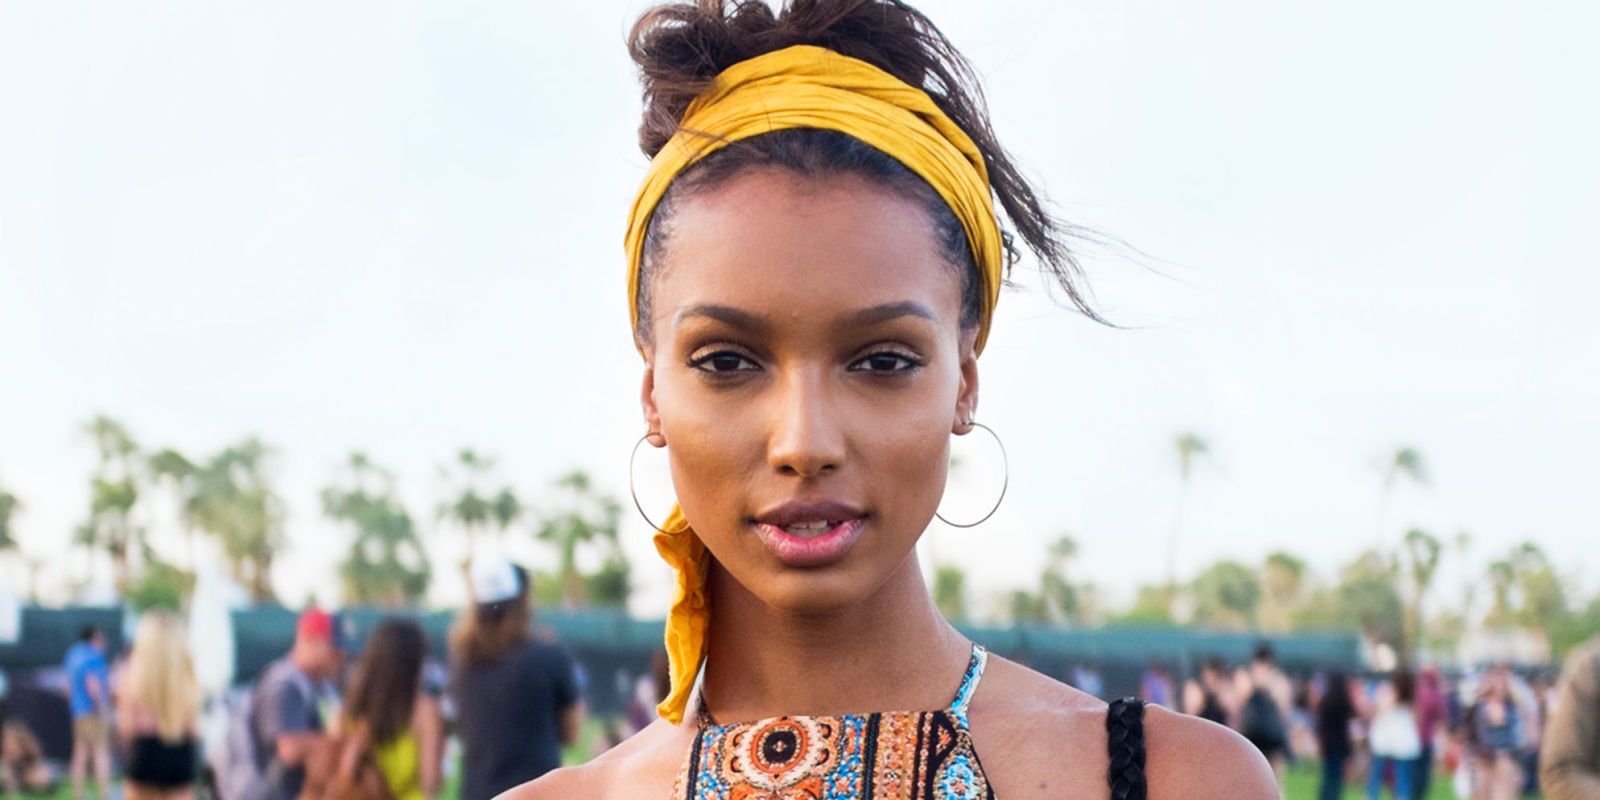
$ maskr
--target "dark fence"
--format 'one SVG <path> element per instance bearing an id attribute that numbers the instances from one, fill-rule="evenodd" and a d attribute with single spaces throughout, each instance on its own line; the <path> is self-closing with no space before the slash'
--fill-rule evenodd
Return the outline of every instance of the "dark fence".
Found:
<path id="1" fill-rule="evenodd" d="M 1244 663 L 1262 636 L 1254 633 L 1211 631 L 1178 627 L 1065 629 L 1045 626 L 990 627 L 962 624 L 961 631 L 994 652 L 1070 683 L 1075 666 L 1091 670 L 1101 676 L 1104 696 L 1135 694 L 1141 673 L 1151 665 L 1160 665 L 1177 680 L 1194 673 L 1202 660 L 1215 655 L 1235 665 Z M 663 623 L 658 620 L 636 620 L 614 609 L 552 610 L 537 611 L 534 623 L 568 646 L 581 666 L 589 707 L 597 714 L 617 713 L 625 707 L 634 679 L 648 671 L 652 654 L 662 647 Z M 106 633 L 111 653 L 119 653 L 124 645 L 124 612 L 115 608 L 23 609 L 20 642 L 0 645 L 0 668 L 15 676 L 56 668 L 81 628 L 92 623 Z M 270 662 L 286 653 L 292 643 L 297 612 L 276 605 L 233 611 L 236 681 L 250 681 Z M 1292 673 L 1337 668 L 1352 671 L 1362 670 L 1359 637 L 1348 633 L 1301 633 L 1270 637 L 1280 663 Z M 381 619 L 397 615 L 416 619 L 427 632 L 432 658 L 445 662 L 448 630 L 455 616 L 449 611 L 401 611 L 362 608 L 344 611 L 346 630 L 355 652 Z"/>

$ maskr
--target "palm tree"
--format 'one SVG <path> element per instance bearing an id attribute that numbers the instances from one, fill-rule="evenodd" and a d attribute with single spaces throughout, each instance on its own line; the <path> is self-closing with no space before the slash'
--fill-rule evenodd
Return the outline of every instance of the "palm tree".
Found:
<path id="1" fill-rule="evenodd" d="M 123 424 L 105 415 L 98 415 L 85 425 L 84 429 L 95 445 L 100 461 L 91 480 L 91 502 L 89 519 L 79 530 L 77 541 L 93 549 L 104 549 L 109 555 L 113 572 L 113 581 L 119 593 L 125 592 L 132 583 L 132 557 L 134 552 L 143 552 L 143 530 L 134 523 L 132 516 L 139 494 L 134 463 L 139 448 Z"/>
<path id="2" fill-rule="evenodd" d="M 1515 617 L 1511 596 L 1515 584 L 1516 574 L 1515 566 L 1510 559 L 1497 559 L 1488 565 L 1488 577 L 1492 593 L 1491 607 L 1484 621 L 1485 626 L 1491 628 L 1503 628 L 1513 623 Z"/>
<path id="3" fill-rule="evenodd" d="M 1167 582 L 1174 590 L 1177 585 L 1176 574 L 1180 533 L 1183 520 L 1185 502 L 1189 487 L 1193 464 L 1197 457 L 1207 455 L 1210 451 L 1209 443 L 1193 432 L 1185 432 L 1177 436 L 1174 441 L 1178 457 L 1180 480 L 1180 488 L 1174 512 L 1167 555 Z"/>
<path id="4" fill-rule="evenodd" d="M 1521 602 L 1516 616 L 1521 625 L 1548 638 L 1551 629 L 1568 616 L 1568 607 L 1564 588 L 1548 557 L 1539 546 L 1532 542 L 1525 542 L 1513 549 L 1509 558 L 1514 568 L 1515 580 Z"/>
<path id="5" fill-rule="evenodd" d="M 188 513 L 195 525 L 218 540 L 235 579 L 245 586 L 254 602 L 268 602 L 272 597 L 271 576 L 275 553 L 283 546 L 283 526 L 284 507 L 267 474 L 266 463 L 272 452 L 256 438 L 251 437 L 223 450 L 195 472 L 196 485 L 189 502 Z"/>
<path id="6" fill-rule="evenodd" d="M 15 533 L 13 520 L 16 513 L 21 507 L 21 503 L 14 494 L 0 487 L 0 557 L 10 552 L 17 552 L 20 548 Z"/>
<path id="7" fill-rule="evenodd" d="M 438 510 L 437 518 L 453 520 L 461 529 L 465 537 L 466 554 L 463 569 L 470 568 L 481 533 L 486 530 L 491 522 L 501 525 L 502 531 L 520 511 L 520 507 L 513 503 L 501 508 L 501 497 L 491 497 L 482 486 L 494 468 L 494 460 L 469 448 L 462 448 L 457 454 L 454 466 L 440 465 L 440 475 L 447 481 L 454 480 L 457 485 L 454 498 L 442 504 Z M 515 501 L 507 488 L 501 492 Z"/>
<path id="8" fill-rule="evenodd" d="M 1395 488 L 1401 479 L 1407 479 L 1419 485 L 1427 485 L 1428 480 L 1423 460 L 1419 451 L 1413 447 L 1399 447 L 1389 459 L 1384 468 L 1375 546 L 1382 546 L 1385 525 L 1389 508 Z"/>
<path id="9" fill-rule="evenodd" d="M 556 486 L 570 497 L 566 511 L 545 514 L 536 533 L 536 537 L 553 545 L 558 551 L 563 590 L 563 603 L 569 607 L 583 605 L 585 593 L 582 576 L 577 567 L 577 552 L 585 543 L 600 542 L 606 546 L 605 558 L 612 571 L 626 571 L 626 559 L 620 547 L 618 529 L 622 506 L 615 498 L 594 493 L 589 475 L 579 469 L 557 479 Z"/>
<path id="10" fill-rule="evenodd" d="M 188 559 L 191 571 L 197 568 L 198 556 L 196 549 L 197 531 L 189 513 L 190 503 L 195 487 L 196 466 L 180 452 L 172 448 L 165 448 L 147 457 L 146 469 L 153 484 L 165 484 L 174 502 L 174 508 L 188 548 Z"/>
<path id="11" fill-rule="evenodd" d="M 394 496 L 392 473 L 372 463 L 363 452 L 351 453 L 347 466 L 347 481 L 324 488 L 321 496 L 324 512 L 329 518 L 354 524 L 356 533 L 340 571 L 345 586 L 347 602 L 395 606 L 419 601 L 426 591 L 430 576 L 428 561 L 409 514 Z"/>
<path id="12" fill-rule="evenodd" d="M 493 500 L 491 513 L 496 526 L 498 535 L 503 539 L 505 532 L 524 514 L 524 509 L 520 501 L 510 487 L 503 487 Z"/>
<path id="13" fill-rule="evenodd" d="M 17 549 L 18 545 L 13 526 L 13 519 L 16 512 L 22 507 L 20 502 L 16 496 L 10 492 L 0 487 L 0 551 L 5 551 Z"/>
<path id="14" fill-rule="evenodd" d="M 1408 662 L 1411 656 L 1418 650 L 1423 639 L 1424 610 L 1422 604 L 1437 570 L 1443 545 L 1437 538 L 1423 530 L 1414 528 L 1405 533 L 1403 551 L 1406 557 L 1412 592 L 1412 599 L 1407 636 L 1402 651 L 1402 660 Z"/>
<path id="15" fill-rule="evenodd" d="M 1300 605 L 1304 592 L 1305 562 L 1286 552 L 1279 551 L 1269 554 L 1262 568 L 1262 596 L 1259 611 L 1259 624 L 1264 631 L 1271 633 L 1287 633 L 1291 628 L 1294 613 Z"/>
<path id="16" fill-rule="evenodd" d="M 1223 560 L 1212 564 L 1194 579 L 1192 590 L 1195 601 L 1195 619 L 1203 623 L 1234 629 L 1246 629 L 1257 617 L 1261 596 L 1261 582 L 1255 571 L 1248 566 L 1232 560 Z"/>
<path id="17" fill-rule="evenodd" d="M 1067 564 L 1077 555 L 1078 546 L 1074 539 L 1064 534 L 1049 545 L 1044 568 L 1041 574 L 1039 596 L 1049 614 L 1058 614 L 1063 621 L 1075 624 L 1082 622 L 1082 609 L 1077 587 L 1071 583 L 1065 571 Z"/>
<path id="18" fill-rule="evenodd" d="M 967 616 L 966 591 L 966 576 L 964 570 L 955 565 L 940 565 L 935 571 L 932 594 L 936 605 L 944 617 L 951 620 L 964 620 Z"/>

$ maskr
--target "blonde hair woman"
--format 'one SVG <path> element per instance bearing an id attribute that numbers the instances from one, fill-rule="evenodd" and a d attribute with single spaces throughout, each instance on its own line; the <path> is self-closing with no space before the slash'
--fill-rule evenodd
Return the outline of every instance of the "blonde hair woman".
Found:
<path id="1" fill-rule="evenodd" d="M 139 622 L 120 693 L 117 730 L 127 747 L 125 786 L 127 800 L 180 800 L 193 797 L 197 768 L 196 728 L 201 694 L 182 624 L 175 616 L 151 612 Z"/>

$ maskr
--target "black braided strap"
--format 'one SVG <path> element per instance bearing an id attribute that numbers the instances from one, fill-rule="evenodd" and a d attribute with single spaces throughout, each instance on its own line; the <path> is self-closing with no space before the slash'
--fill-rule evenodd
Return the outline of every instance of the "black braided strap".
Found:
<path id="1" fill-rule="evenodd" d="M 1111 800 L 1146 800 L 1147 792 L 1145 773 L 1146 758 L 1143 725 L 1144 701 L 1133 697 L 1126 697 L 1110 702 L 1106 721 L 1110 762 L 1108 774 Z"/>

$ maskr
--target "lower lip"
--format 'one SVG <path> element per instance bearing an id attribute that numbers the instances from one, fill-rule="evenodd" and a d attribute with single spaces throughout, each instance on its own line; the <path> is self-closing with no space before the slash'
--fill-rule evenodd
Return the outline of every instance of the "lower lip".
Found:
<path id="1" fill-rule="evenodd" d="M 859 538 L 866 518 L 856 518 L 843 521 L 816 535 L 807 537 L 793 534 L 778 526 L 757 522 L 751 524 L 765 546 L 777 559 L 792 567 L 816 567 L 828 565 L 843 558 Z"/>

